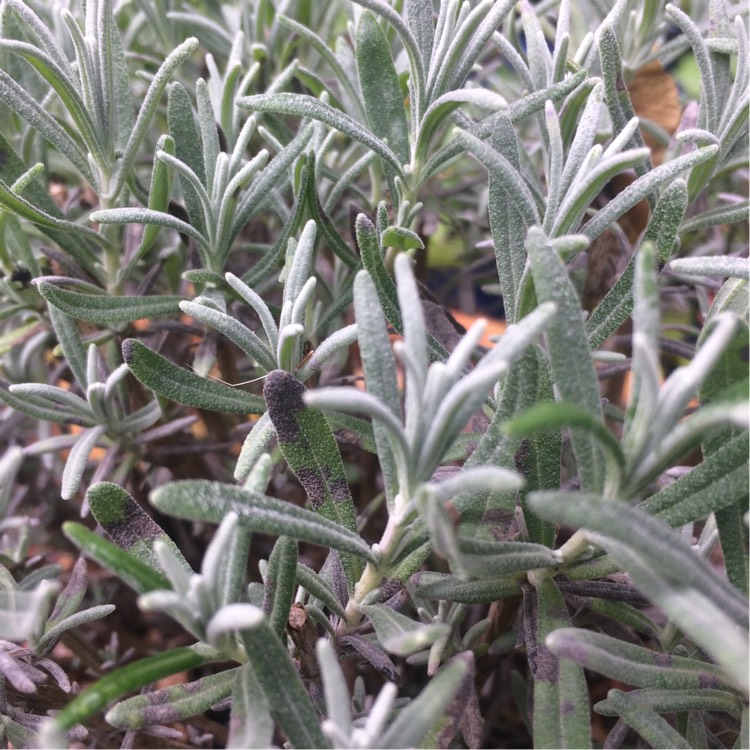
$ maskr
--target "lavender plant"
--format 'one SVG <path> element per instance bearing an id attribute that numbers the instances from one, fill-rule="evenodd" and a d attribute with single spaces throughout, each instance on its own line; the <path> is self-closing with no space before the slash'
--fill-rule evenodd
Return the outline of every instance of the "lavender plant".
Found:
<path id="1" fill-rule="evenodd" d="M 0 727 L 7 745 L 133 745 L 143 733 L 197 747 L 480 747 L 499 743 L 495 706 L 512 702 L 520 732 L 504 743 L 552 747 L 748 747 L 748 339 L 747 180 L 748 60 L 747 5 L 711 2 L 517 3 L 504 0 L 280 2 L 43 3 L 6 0 L 0 6 L 0 311 L 4 457 L 0 461 Z M 484 318 L 464 329 L 428 287 L 431 258 L 452 254 L 450 272 L 465 288 L 476 282 L 464 266 L 488 248 L 487 290 L 501 298 L 505 330 L 486 343 Z M 700 100 L 685 101 L 676 133 L 640 114 L 627 86 L 644 66 L 669 66 L 694 61 Z M 119 611 L 135 598 L 141 619 L 179 632 L 160 647 L 117 654 Z M 81 555 L 69 574 L 44 561 L 72 548 Z M 624 401 L 605 398 L 609 379 L 628 374 Z M 109 645 L 81 650 L 84 633 L 99 639 L 110 627 Z M 612 279 L 602 279 L 595 257 L 608 248 Z"/>

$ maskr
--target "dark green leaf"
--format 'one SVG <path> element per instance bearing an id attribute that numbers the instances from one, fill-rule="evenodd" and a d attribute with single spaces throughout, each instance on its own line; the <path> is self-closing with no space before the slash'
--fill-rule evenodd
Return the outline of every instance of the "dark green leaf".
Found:
<path id="1" fill-rule="evenodd" d="M 328 747 L 320 729 L 318 716 L 297 670 L 286 647 L 274 632 L 260 609 L 250 604 L 236 604 L 222 608 L 208 625 L 209 636 L 227 631 L 238 631 L 243 643 L 255 677 L 265 695 L 272 714 L 294 748 L 323 748 Z"/>
<path id="2" fill-rule="evenodd" d="M 110 570 L 120 577 L 125 583 L 139 593 L 163 589 L 170 590 L 171 586 L 167 578 L 154 568 L 78 523 L 66 522 L 62 528 L 64 534 L 80 549 L 90 558 L 106 569 Z"/>
<path id="3" fill-rule="evenodd" d="M 62 730 L 66 730 L 101 711 L 112 701 L 124 694 L 135 691 L 162 678 L 197 667 L 206 662 L 207 658 L 190 648 L 177 648 L 132 663 L 117 669 L 87 688 L 55 716 L 55 721 Z"/>
<path id="4" fill-rule="evenodd" d="M 626 642 L 610 636 L 577 628 L 563 628 L 555 631 L 547 637 L 546 642 L 550 650 L 558 656 L 573 660 L 581 666 L 632 686 L 641 687 L 698 691 L 707 688 L 732 688 L 725 679 L 720 669 L 713 664 L 686 657 L 669 655 Z"/>
<path id="5" fill-rule="evenodd" d="M 407 120 L 403 102 L 403 96 L 387 39 L 372 13 L 365 11 L 360 18 L 356 35 L 356 53 L 358 73 L 368 121 L 372 132 L 377 136 L 388 143 L 404 165 L 410 161 L 410 149 Z"/>
<path id="6" fill-rule="evenodd" d="M 557 306 L 557 313 L 552 319 L 547 329 L 547 338 L 552 374 L 561 400 L 573 402 L 591 414 L 592 419 L 602 421 L 599 388 L 580 312 L 580 303 L 563 264 L 540 230 L 532 228 L 529 232 L 526 244 L 537 296 L 540 302 L 553 301 Z M 601 450 L 590 432 L 574 428 L 571 432 L 571 438 L 583 489 L 598 490 L 604 486 L 605 467 Z"/>
<path id="7" fill-rule="evenodd" d="M 155 542 L 160 541 L 169 546 L 175 558 L 181 562 L 185 570 L 192 574 L 192 569 L 171 539 L 124 489 L 110 482 L 98 482 L 90 487 L 86 494 L 88 504 L 95 518 L 117 546 L 150 567 L 159 570 L 161 566 L 153 550 Z"/>
<path id="8" fill-rule="evenodd" d="M 313 512 L 286 502 L 234 486 L 209 481 L 195 480 L 174 482 L 154 490 L 151 495 L 151 502 L 162 511 L 180 518 L 220 523 L 228 511 L 233 511 L 254 530 L 279 535 L 283 535 L 351 553 L 371 563 L 376 563 L 368 545 L 355 533 Z"/>
<path id="9" fill-rule="evenodd" d="M 159 295 L 142 297 L 134 296 L 121 297 L 104 294 L 97 296 L 62 289 L 51 283 L 39 281 L 37 287 L 44 298 L 63 312 L 76 319 L 105 326 L 146 318 L 171 316 L 179 313 L 179 303 L 184 298 L 175 296 Z"/>
<path id="10" fill-rule="evenodd" d="M 441 600 L 469 604 L 483 604 L 520 595 L 520 584 L 518 578 L 511 576 L 484 579 L 475 581 L 467 581 L 457 576 L 425 571 L 418 574 L 416 582 L 418 595 L 423 599 Z"/>
<path id="11" fill-rule="evenodd" d="M 210 410 L 243 414 L 251 413 L 258 414 L 265 412 L 265 402 L 258 396 L 244 392 L 210 379 L 204 378 L 171 362 L 134 339 L 126 339 L 123 343 L 123 358 L 136 378 L 160 395 L 184 404 Z"/>
<path id="12" fill-rule="evenodd" d="M 297 544 L 295 540 L 287 537 L 280 537 L 276 542 L 269 558 L 265 581 L 265 596 L 270 605 L 266 612 L 269 616 L 269 625 L 279 638 L 283 638 L 294 596 L 294 589 L 297 564 Z"/>
<path id="13" fill-rule="evenodd" d="M 281 370 L 274 370 L 265 378 L 264 393 L 268 411 L 274 426 L 280 447 L 288 464 L 304 487 L 313 509 L 324 517 L 356 533 L 356 517 L 353 501 L 337 444 L 323 413 L 305 405 L 303 398 L 306 388 L 291 375 Z M 362 565 L 346 556 L 342 559 L 351 588 L 362 573 Z"/>
<path id="14" fill-rule="evenodd" d="M 125 729 L 139 729 L 157 724 L 168 724 L 195 716 L 208 710 L 231 694 L 238 668 L 234 668 L 187 683 L 180 684 L 141 694 L 116 704 L 106 713 L 106 721 L 114 727 Z"/>
<path id="15" fill-rule="evenodd" d="M 525 590 L 525 616 L 529 616 L 535 622 L 527 623 L 529 630 L 533 627 L 536 644 L 527 643 L 529 663 L 534 680 L 533 731 L 535 747 L 564 748 L 591 748 L 591 734 L 589 718 L 588 692 L 583 670 L 574 662 L 560 658 L 549 649 L 546 639 L 555 629 L 568 627 L 570 623 L 566 606 L 562 596 L 551 578 L 546 578 L 537 583 L 535 594 Z M 527 601 L 533 595 L 534 601 Z"/>
<path id="16" fill-rule="evenodd" d="M 691 748 L 690 743 L 663 718 L 632 692 L 625 692 L 614 689 L 608 692 L 607 700 L 627 724 L 633 728 L 652 748 L 663 748 L 667 750 L 671 748 Z"/>

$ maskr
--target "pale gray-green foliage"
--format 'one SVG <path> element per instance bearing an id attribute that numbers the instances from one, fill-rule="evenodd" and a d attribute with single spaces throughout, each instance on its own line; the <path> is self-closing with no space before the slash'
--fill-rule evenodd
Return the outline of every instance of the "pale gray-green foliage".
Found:
<path id="1" fill-rule="evenodd" d="M 618 719 L 608 742 L 617 744 L 629 726 L 653 747 L 705 746 L 717 716 L 728 716 L 741 744 L 747 740 L 747 233 L 748 9 L 717 0 L 675 6 L 660 0 L 576 3 L 439 0 L 304 2 L 85 2 L 82 7 L 7 0 L 0 11 L 0 100 L 5 108 L 0 157 L 0 400 L 21 415 L 25 439 L 10 440 L 0 463 L 0 638 L 25 645 L 0 662 L 0 678 L 21 693 L 34 693 L 46 670 L 68 692 L 71 682 L 47 656 L 64 631 L 109 613 L 111 605 L 82 607 L 86 568 L 79 562 L 50 614 L 58 571 L 40 567 L 21 578 L 37 525 L 18 511 L 13 489 L 30 461 L 67 501 L 86 488 L 94 516 L 111 538 L 66 523 L 65 536 L 138 593 L 141 609 L 162 611 L 180 623 L 194 644 L 118 667 L 61 710 L 39 735 L 49 745 L 82 738 L 92 713 L 102 711 L 113 728 L 161 731 L 223 702 L 231 707 L 229 747 L 267 747 L 279 729 L 292 746 L 373 747 L 481 745 L 483 659 L 522 646 L 529 665 L 512 690 L 537 746 L 582 747 L 592 744 L 585 667 L 638 689 L 612 692 L 593 710 Z M 433 251 L 441 234 L 492 247 L 508 327 L 491 349 L 480 349 L 483 321 L 461 335 L 418 285 L 411 256 Z M 149 446 L 192 428 L 184 407 L 258 417 L 238 454 L 210 479 L 152 482 Z M 686 103 L 677 134 L 638 119 L 625 84 L 642 65 L 675 63 L 688 54 L 697 62 L 701 100 Z M 375 510 L 355 507 L 334 436 L 345 436 L 378 459 L 386 524 L 380 540 L 354 520 Z M 155 508 L 178 519 L 218 525 L 196 574 L 161 527 L 132 509 L 145 483 Z M 628 253 L 604 300 L 583 311 L 578 273 L 594 244 L 611 241 Z M 677 282 L 703 315 L 677 365 L 665 372 L 664 340 Z M 16 746 L 38 743 L 39 715 L 12 706 L 2 689 L 2 732 Z M 388 679 L 379 694 L 368 696 L 359 680 L 350 696 L 339 660 L 356 655 Z M 97 204 L 88 215 L 76 199 L 62 209 L 46 193 L 52 174 L 90 189 Z M 602 402 L 602 367 L 630 369 L 629 399 L 624 412 Z M 311 510 L 274 496 L 273 480 L 287 465 L 309 496 Z M 403 662 L 425 667 L 428 683 L 416 698 L 399 698 L 395 684 Z M 253 533 L 279 537 L 255 582 L 245 580 Z M 509 631 L 497 633 L 488 609 L 468 627 L 470 608 L 504 601 L 519 612 Z M 363 387 L 318 385 L 340 372 L 355 342 L 362 362 Z M 245 392 L 210 377 L 226 338 Z M 125 696 L 164 677 L 199 666 L 212 672 L 182 685 Z M 617 222 L 641 202 L 649 215 L 633 247 Z M 630 316 L 633 344 L 628 359 L 601 348 Z M 164 340 L 170 325 L 201 339 L 194 353 Z M 302 542 L 329 550 L 322 567 L 311 568 Z M 654 166 L 642 129 L 666 147 L 663 163 Z M 27 288 L 21 268 L 39 278 L 48 257 L 56 272 Z M 52 372 L 46 358 L 53 342 L 64 368 Z M 694 469 L 679 465 L 694 448 L 704 452 Z M 721 543 L 725 570 L 704 559 Z M 562 546 L 554 540 L 560 523 L 574 532 Z M 614 196 L 607 186 L 625 174 L 629 184 Z M 611 634 L 585 626 L 589 610 Z M 291 610 L 308 628 L 286 631 Z M 82 429 L 53 434 L 50 423 Z M 148 335 L 132 324 L 149 319 Z M 659 606 L 667 622 L 642 605 Z"/>

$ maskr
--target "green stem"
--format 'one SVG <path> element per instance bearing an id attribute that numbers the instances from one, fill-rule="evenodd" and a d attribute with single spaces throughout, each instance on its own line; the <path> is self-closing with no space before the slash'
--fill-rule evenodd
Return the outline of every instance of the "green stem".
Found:
<path id="1" fill-rule="evenodd" d="M 368 562 L 360 579 L 355 586 L 355 590 L 346 607 L 346 619 L 341 623 L 340 634 L 345 634 L 355 629 L 362 619 L 362 614 L 359 610 L 359 606 L 371 592 L 379 586 L 390 565 L 390 560 L 396 549 L 405 529 L 404 523 L 397 520 L 398 514 L 393 513 L 390 517 L 378 547 L 382 556 L 379 564 L 376 568 Z"/>

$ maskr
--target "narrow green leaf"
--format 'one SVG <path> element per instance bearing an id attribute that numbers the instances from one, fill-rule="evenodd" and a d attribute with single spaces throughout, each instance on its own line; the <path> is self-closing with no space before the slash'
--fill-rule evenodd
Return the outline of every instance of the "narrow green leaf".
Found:
<path id="1" fill-rule="evenodd" d="M 278 23 L 307 41 L 320 55 L 330 67 L 343 90 L 342 97 L 348 98 L 348 103 L 362 115 L 362 108 L 361 99 L 350 77 L 349 73 L 339 61 L 337 57 L 328 46 L 313 30 L 291 18 L 282 14 L 278 16 Z"/>
<path id="2" fill-rule="evenodd" d="M 304 404 L 303 396 L 306 390 L 302 384 L 291 375 L 281 370 L 273 370 L 266 378 L 264 385 L 264 394 L 269 414 L 273 423 L 280 447 L 288 464 L 304 487 L 311 505 L 316 512 L 356 533 L 356 517 L 353 501 L 339 451 L 329 426 L 322 413 Z M 351 588 L 362 573 L 362 565 L 346 556 L 343 561 Z"/>
<path id="3" fill-rule="evenodd" d="M 109 482 L 97 482 L 87 490 L 86 499 L 94 517 L 117 546 L 147 565 L 157 570 L 161 568 L 159 561 L 153 550 L 154 542 L 160 541 L 170 547 L 175 558 L 180 561 L 187 572 L 192 573 L 192 569 L 170 537 L 163 530 L 141 507 L 132 496 L 119 486 Z"/>
<path id="4" fill-rule="evenodd" d="M 328 582 L 320 575 L 302 563 L 297 563 L 295 576 L 298 585 L 303 588 L 312 596 L 317 599 L 333 613 L 342 619 L 346 619 L 345 611 Z"/>
<path id="5" fill-rule="evenodd" d="M 62 289 L 48 282 L 39 281 L 36 285 L 41 295 L 50 303 L 72 318 L 104 326 L 133 321 L 138 319 L 169 316 L 177 313 L 182 297 L 165 295 L 120 297 L 107 294 L 97 295 L 88 294 Z"/>
<path id="6" fill-rule="evenodd" d="M 272 745 L 274 726 L 269 703 L 254 673 L 252 664 L 246 663 L 237 670 L 232 693 L 231 713 L 229 723 L 229 736 L 227 742 L 227 748 L 239 750 L 264 749 Z"/>
<path id="7" fill-rule="evenodd" d="M 491 135 L 497 116 L 507 115 L 514 124 L 531 115 L 544 109 L 546 101 L 558 102 L 579 87 L 587 77 L 587 72 L 580 71 L 573 76 L 540 91 L 536 91 L 511 104 L 502 114 L 493 114 L 476 124 L 470 132 L 478 138 L 483 139 Z M 465 150 L 465 146 L 454 139 L 435 153 L 429 160 L 422 172 L 425 177 L 441 172 L 446 163 Z"/>
<path id="8" fill-rule="evenodd" d="M 123 343 L 123 358 L 135 377 L 157 393 L 180 403 L 210 410 L 244 414 L 250 413 L 259 414 L 265 410 L 265 402 L 259 397 L 200 376 L 171 362 L 134 339 L 126 339 Z"/>
<path id="9" fill-rule="evenodd" d="M 225 516 L 207 548 L 201 567 L 201 572 L 217 608 L 236 602 L 242 599 L 245 586 L 251 535 L 248 529 L 240 523 L 237 515 L 230 512 Z"/>
<path id="10" fill-rule="evenodd" d="M 680 229 L 681 233 L 686 233 L 694 231 L 699 231 L 714 226 L 739 222 L 746 222 L 748 219 L 748 213 L 750 209 L 750 201 L 745 200 L 737 203 L 731 203 L 727 205 L 721 205 L 685 220 Z"/>
<path id="11" fill-rule="evenodd" d="M 39 225 L 42 232 L 52 239 L 95 278 L 103 280 L 102 269 L 96 265 L 97 257 L 85 239 L 79 234 L 51 226 Z M 0 132 L 0 178 L 6 185 L 13 185 L 20 176 L 27 172 L 27 167 L 18 157 L 5 137 Z M 24 187 L 24 193 L 30 202 L 49 216 L 60 219 L 64 218 L 62 213 L 48 194 L 44 186 L 37 181 L 33 181 Z M 0 70 L 0 100 L 2 100 L 2 85 L 4 72 Z"/>
<path id="12" fill-rule="evenodd" d="M 66 522 L 63 526 L 63 532 L 68 539 L 98 564 L 113 572 L 138 593 L 171 588 L 169 581 L 163 574 L 144 562 L 125 551 L 81 525 L 73 522 Z"/>
<path id="13" fill-rule="evenodd" d="M 199 321 L 210 326 L 226 336 L 255 361 L 264 374 L 276 368 L 276 358 L 268 345 L 246 326 L 236 319 L 227 314 L 206 305 L 191 301 L 181 301 L 179 307 L 182 311 Z"/>
<path id="14" fill-rule="evenodd" d="M 610 543 L 620 551 L 621 545 L 625 545 L 643 561 L 643 565 L 653 570 L 652 580 L 670 581 L 673 588 L 693 590 L 695 595 L 716 603 L 738 626 L 748 628 L 748 615 L 746 601 L 736 590 L 718 575 L 708 563 L 697 555 L 679 533 L 661 521 L 626 503 L 612 499 L 606 501 L 595 495 L 581 493 L 539 492 L 529 498 L 530 506 L 543 517 L 596 533 L 598 542 L 618 561 L 618 556 L 610 551 Z M 640 577 L 634 582 L 651 598 Z M 690 578 L 686 579 L 685 570 L 690 570 Z M 657 600 L 661 607 L 665 602 Z M 633 576 L 640 571 L 630 572 Z"/>
<path id="15" fill-rule="evenodd" d="M 619 45 L 612 25 L 607 24 L 602 27 L 597 35 L 605 99 L 613 125 L 614 132 L 618 133 L 622 132 L 626 125 L 636 115 L 629 94 L 623 78 L 623 65 Z M 640 133 L 637 129 L 627 146 L 634 147 L 641 147 L 645 145 Z M 646 173 L 651 169 L 650 160 L 647 164 L 636 168 L 636 174 L 640 176 Z"/>
<path id="16" fill-rule="evenodd" d="M 488 212 L 506 318 L 508 324 L 514 323 L 518 316 L 518 302 L 517 295 L 521 288 L 521 282 L 526 264 L 526 253 L 523 242 L 526 225 L 522 213 L 516 208 L 506 187 L 506 182 L 496 170 L 489 170 L 489 195 Z M 514 170 L 520 170 L 517 139 L 510 119 L 504 115 L 498 118 L 492 134 L 491 144 L 494 149 L 503 156 Z"/>
<path id="17" fill-rule="evenodd" d="M 15 387 L 0 379 L 0 399 L 15 410 L 28 415 L 34 418 L 56 423 L 76 424 L 88 427 L 95 425 L 93 414 L 83 415 L 80 410 L 75 410 L 69 406 L 47 400 L 30 398 L 25 393 L 15 394 L 10 389 Z"/>
<path id="18" fill-rule="evenodd" d="M 709 455 L 696 467 L 641 503 L 638 508 L 675 528 L 707 517 L 710 513 L 715 512 L 747 497 L 750 490 L 747 467 L 748 454 L 750 450 L 747 432 L 743 432 L 727 441 L 723 446 Z"/>
<path id="19" fill-rule="evenodd" d="M 537 405 L 503 425 L 503 430 L 509 434 L 519 437 L 525 437 L 532 434 L 567 427 L 575 427 L 588 432 L 596 439 L 600 446 L 615 462 L 620 469 L 624 468 L 625 458 L 616 438 L 603 423 L 591 415 L 589 411 L 585 410 L 570 402 L 553 402 Z"/>
<path id="20" fill-rule="evenodd" d="M 474 671 L 474 658 L 472 652 L 466 651 L 455 656 L 440 669 L 435 676 L 431 678 L 427 686 L 406 708 L 399 712 L 398 716 L 379 739 L 379 744 L 388 748 L 408 748 L 417 746 L 436 724 L 440 727 L 446 720 L 445 713 L 467 676 L 472 675 Z"/>
<path id="21" fill-rule="evenodd" d="M 77 325 L 72 317 L 64 313 L 54 305 L 50 305 L 47 310 L 65 358 L 72 372 L 82 389 L 86 390 L 88 386 L 86 367 L 87 357 Z"/>
<path id="22" fill-rule="evenodd" d="M 24 58 L 49 84 L 59 97 L 67 111 L 75 123 L 86 146 L 98 163 L 103 163 L 103 147 L 99 135 L 99 130 L 96 125 L 71 80 L 55 61 L 40 49 L 24 42 L 8 39 L 0 40 L 0 49 L 5 49 Z"/>
<path id="23" fill-rule="evenodd" d="M 527 227 L 538 224 L 541 220 L 534 198 L 523 177 L 506 156 L 493 148 L 468 131 L 456 129 L 455 134 L 456 140 L 478 160 L 492 176 L 494 180 L 502 183 L 513 206 Z"/>
<path id="24" fill-rule="evenodd" d="M 106 431 L 106 427 L 102 425 L 97 425 L 81 432 L 71 450 L 66 461 L 61 480 L 61 497 L 66 500 L 71 499 L 77 491 L 91 453 Z"/>
<path id="25" fill-rule="evenodd" d="M 424 650 L 440 639 L 448 636 L 450 632 L 450 627 L 447 623 L 435 622 L 426 624 L 414 620 L 382 604 L 359 605 L 360 611 L 372 621 L 379 642 L 385 650 L 400 656 L 405 656 Z"/>
<path id="26" fill-rule="evenodd" d="M 687 186 L 684 180 L 678 178 L 665 189 L 655 207 L 644 237 L 621 275 L 586 321 L 586 329 L 591 350 L 597 349 L 623 323 L 633 310 L 633 301 L 632 290 L 636 261 L 641 247 L 646 241 L 654 242 L 658 266 L 660 270 L 673 251 L 676 243 L 679 227 L 687 207 Z"/>
<path id="27" fill-rule="evenodd" d="M 378 292 L 378 297 L 386 319 L 399 334 L 403 334 L 403 321 L 398 301 L 398 296 L 395 283 L 385 267 L 379 244 L 377 231 L 374 225 L 366 215 L 360 213 L 355 220 L 355 233 L 357 242 L 362 258 L 362 264 L 369 274 Z M 428 350 L 430 361 L 444 361 L 448 359 L 449 354 L 441 344 L 428 334 Z"/>
<path id="28" fill-rule="evenodd" d="M 488 542 L 481 539 L 464 537 L 458 539 L 460 551 L 455 560 L 455 567 L 461 575 L 479 578 L 504 576 L 544 567 L 554 567 L 560 562 L 554 551 L 542 545 L 524 542 Z"/>
<path id="29" fill-rule="evenodd" d="M 529 662 L 534 681 L 533 726 L 534 746 L 540 748 L 588 748 L 592 746 L 587 687 L 582 668 L 568 659 L 561 659 L 549 649 L 545 639 L 558 628 L 568 627 L 570 623 L 564 599 L 551 578 L 545 578 L 536 585 L 535 600 L 531 605 L 534 610 L 536 646 L 531 648 L 527 647 Z M 533 596 L 529 591 L 524 597 Z"/>
<path id="30" fill-rule="evenodd" d="M 265 581 L 265 595 L 270 603 L 270 608 L 267 612 L 271 628 L 282 641 L 284 635 L 294 597 L 294 588 L 297 566 L 297 545 L 296 540 L 282 536 L 277 540 L 269 557 Z"/>
<path id="31" fill-rule="evenodd" d="M 167 117 L 170 132 L 175 144 L 175 157 L 190 167 L 205 187 L 206 181 L 201 145 L 193 114 L 192 104 L 189 95 L 183 85 L 175 81 L 170 86 L 168 94 Z M 204 234 L 206 227 L 200 200 L 193 186 L 186 181 L 181 181 L 181 187 L 187 211 L 192 225 L 199 233 Z"/>
<path id="32" fill-rule="evenodd" d="M 103 224 L 127 224 L 134 223 L 164 227 L 186 235 L 195 240 L 205 256 L 209 251 L 207 239 L 193 226 L 165 212 L 155 211 L 148 208 L 130 207 L 121 208 L 103 209 L 92 212 L 90 219 L 95 222 Z"/>
<path id="33" fill-rule="evenodd" d="M 320 729 L 318 716 L 296 668 L 285 646 L 275 633 L 260 609 L 250 604 L 236 604 L 225 607 L 216 614 L 208 626 L 209 639 L 222 632 L 231 631 L 239 632 L 255 677 L 265 695 L 272 714 L 294 748 L 322 748 L 329 747 Z"/>
<path id="34" fill-rule="evenodd" d="M 557 656 L 572 660 L 583 667 L 636 687 L 700 691 L 704 689 L 732 689 L 719 668 L 712 664 L 690 658 L 670 655 L 644 648 L 604 634 L 577 628 L 560 628 L 546 637 L 546 645 Z"/>
<path id="35" fill-rule="evenodd" d="M 276 93 L 242 97 L 237 102 L 237 107 L 262 112 L 273 112 L 305 118 L 310 118 L 324 123 L 338 130 L 347 136 L 361 143 L 382 158 L 384 162 L 393 168 L 397 176 L 405 179 L 399 158 L 388 145 L 346 114 L 315 98 L 307 95 L 286 93 Z"/>
<path id="36" fill-rule="evenodd" d="M 360 18 L 356 34 L 356 56 L 361 90 L 369 125 L 373 134 L 387 143 L 393 150 L 403 166 L 410 161 L 409 133 L 402 92 L 387 39 L 372 13 L 364 12 Z"/>
<path id="37" fill-rule="evenodd" d="M 287 176 L 291 166 L 307 146 L 314 134 L 314 124 L 310 124 L 300 129 L 293 139 L 271 160 L 255 179 L 238 204 L 234 214 L 231 230 L 228 234 L 227 245 L 227 251 L 248 222 L 274 195 L 274 190 L 283 178 Z"/>
<path id="38" fill-rule="evenodd" d="M 592 418 L 602 421 L 599 388 L 580 311 L 580 303 L 562 263 L 540 230 L 531 227 L 526 244 L 537 296 L 540 302 L 551 301 L 557 305 L 557 313 L 549 323 L 546 334 L 549 350 L 551 368 L 558 393 L 562 400 L 573 402 L 591 414 Z M 597 490 L 603 488 L 605 475 L 605 464 L 599 446 L 590 433 L 574 428 L 571 432 L 571 440 L 576 458 L 583 488 Z"/>
<path id="39" fill-rule="evenodd" d="M 348 552 L 374 564 L 375 560 L 368 545 L 355 533 L 313 512 L 286 502 L 234 486 L 200 480 L 175 482 L 152 491 L 150 499 L 153 505 L 162 511 L 181 518 L 219 523 L 229 511 L 234 511 L 254 530 L 298 539 Z"/>
<path id="40" fill-rule="evenodd" d="M 517 465 L 528 479 L 521 491 L 521 503 L 530 541 L 554 547 L 555 526 L 540 519 L 529 509 L 525 500 L 530 490 L 543 488 L 550 489 L 559 487 L 560 457 L 562 438 L 559 432 L 540 434 L 520 443 L 502 429 L 505 422 L 535 405 L 552 401 L 554 397 L 548 364 L 539 347 L 535 346 L 514 363 L 503 380 L 501 395 L 490 425 L 481 437 L 476 448 L 466 462 L 466 467 L 486 465 L 502 466 Z M 516 492 L 500 495 L 494 494 L 488 495 L 484 508 L 480 506 L 474 509 L 465 506 L 458 497 L 456 504 L 464 519 L 478 522 L 487 514 L 502 508 L 513 510 L 516 504 Z"/>
<path id="41" fill-rule="evenodd" d="M 118 668 L 81 692 L 77 697 L 55 716 L 55 722 L 60 729 L 66 730 L 100 712 L 113 700 L 128 692 L 132 692 L 162 678 L 197 667 L 206 662 L 206 658 L 193 649 L 185 647 L 170 650 L 129 664 Z"/>
<path id="42" fill-rule="evenodd" d="M 417 573 L 416 590 L 421 598 L 433 600 L 446 600 L 452 602 L 468 604 L 482 604 L 517 596 L 521 593 L 519 577 L 509 576 L 467 581 L 457 576 L 427 571 Z"/>
<path id="43" fill-rule="evenodd" d="M 147 207 L 153 211 L 164 213 L 168 212 L 172 189 L 173 179 L 172 171 L 164 161 L 158 158 L 154 158 L 152 170 L 152 174 Z M 131 269 L 142 259 L 155 242 L 160 230 L 159 226 L 151 224 L 145 227 L 141 241 L 139 245 L 128 264 L 123 270 L 120 277 L 122 279 L 126 277 Z M 162 151 L 173 156 L 175 152 L 175 145 L 173 137 L 162 135 L 155 146 L 155 153 Z"/>
<path id="44" fill-rule="evenodd" d="M 81 610 L 61 619 L 51 627 L 45 631 L 42 637 L 36 642 L 35 647 L 38 653 L 43 653 L 51 649 L 65 631 L 107 616 L 115 610 L 115 605 L 109 604 L 102 604 Z"/>
<path id="45" fill-rule="evenodd" d="M 643 175 L 622 191 L 581 228 L 580 232 L 592 240 L 598 236 L 612 223 L 641 200 L 650 196 L 660 186 L 673 181 L 682 174 L 707 161 L 715 156 L 718 150 L 718 146 L 710 145 L 671 160 Z"/>
<path id="46" fill-rule="evenodd" d="M 429 70 L 434 40 L 435 31 L 433 21 L 433 5 L 431 0 L 406 0 L 406 13 L 408 26 L 415 36 L 425 70 Z"/>
<path id="47" fill-rule="evenodd" d="M 670 262 L 670 267 L 678 273 L 690 275 L 704 276 L 734 277 L 750 281 L 750 266 L 747 258 L 741 258 L 721 256 L 707 256 L 703 257 L 680 258 Z"/>
<path id="48" fill-rule="evenodd" d="M 177 46 L 168 56 L 154 75 L 139 111 L 129 138 L 120 160 L 112 183 L 109 187 L 109 198 L 118 195 L 125 181 L 129 176 L 138 150 L 148 128 L 150 122 L 158 106 L 162 94 L 175 70 L 199 47 L 199 42 L 195 37 L 190 37 Z"/>
<path id="49" fill-rule="evenodd" d="M 105 715 L 106 721 L 113 726 L 122 729 L 139 729 L 153 725 L 168 724 L 195 716 L 206 711 L 230 695 L 239 668 L 233 668 L 186 683 L 180 684 L 141 694 L 115 704 Z"/>
<path id="50" fill-rule="evenodd" d="M 739 697 L 735 694 L 719 690 L 708 689 L 696 690 L 669 690 L 653 688 L 634 689 L 627 694 L 660 713 L 668 713 L 694 711 L 714 711 L 726 713 L 740 720 L 742 712 L 742 703 Z M 610 716 L 617 716 L 618 712 L 615 706 L 608 698 L 594 704 L 594 710 L 601 715 Z"/>
<path id="51" fill-rule="evenodd" d="M 631 692 L 627 693 L 612 688 L 607 695 L 607 700 L 621 718 L 631 727 L 653 748 L 663 748 L 667 750 L 671 748 L 691 748 L 691 744 L 662 717 Z"/>
<path id="52" fill-rule="evenodd" d="M 358 268 L 360 264 L 360 259 L 349 247 L 340 236 L 336 227 L 320 203 L 317 190 L 316 160 L 314 151 L 312 149 L 307 155 L 307 162 L 302 174 L 299 199 L 303 197 L 311 215 L 315 220 L 322 237 L 333 251 L 349 268 L 354 269 Z"/>
<path id="53" fill-rule="evenodd" d="M 554 221 L 551 235 L 557 237 L 576 231 L 586 235 L 583 229 L 578 229 L 581 220 L 590 204 L 608 183 L 617 175 L 641 164 L 648 157 L 649 149 L 642 147 L 600 157 L 592 150 L 589 155 L 593 162 L 587 161 L 582 166 L 577 179 L 573 181 L 572 185 L 561 204 Z M 615 214 L 609 221 L 613 221 L 620 214 Z M 588 235 L 590 239 L 597 235 Z M 601 231 L 609 224 L 604 224 Z"/>
<path id="54" fill-rule="evenodd" d="M 62 230 L 77 234 L 82 238 L 86 238 L 100 245 L 109 245 L 103 236 L 87 227 L 58 217 L 43 210 L 11 190 L 9 186 L 0 179 L 0 204 L 4 209 L 46 229 Z"/>

